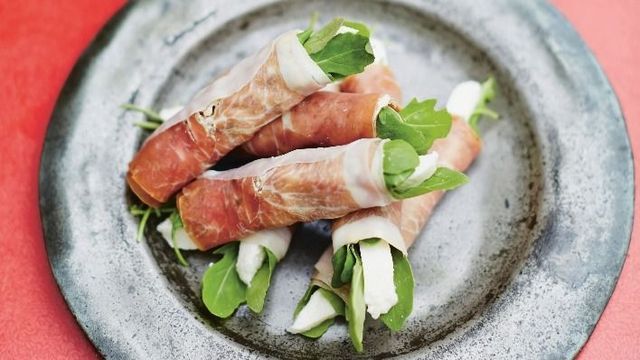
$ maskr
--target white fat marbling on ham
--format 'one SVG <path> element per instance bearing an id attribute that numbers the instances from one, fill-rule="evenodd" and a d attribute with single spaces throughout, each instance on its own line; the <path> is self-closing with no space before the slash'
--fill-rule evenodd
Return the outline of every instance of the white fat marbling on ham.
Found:
<path id="1" fill-rule="evenodd" d="M 227 97 L 238 91 L 253 78 L 272 52 L 276 50 L 279 64 L 279 69 L 286 83 L 289 88 L 306 96 L 328 84 L 330 80 L 327 76 L 310 57 L 297 38 L 298 31 L 290 31 L 281 35 L 258 52 L 244 59 L 231 68 L 229 72 L 221 76 L 200 91 L 187 103 L 183 109 L 162 124 L 147 140 L 155 135 L 184 120 L 194 113 L 203 112 L 207 115 L 211 115 L 212 107 L 216 101 Z"/>
<path id="2" fill-rule="evenodd" d="M 362 208 L 387 205 L 394 200 L 389 193 L 384 182 L 382 164 L 384 140 L 372 138 L 358 140 L 349 144 L 327 148 L 300 149 L 277 157 L 257 160 L 239 168 L 223 171 L 217 171 L 211 170 L 204 173 L 201 177 L 209 179 L 228 180 L 264 175 L 278 167 L 291 164 L 298 164 L 319 162 L 343 156 L 343 179 L 354 201 Z M 373 156 L 369 150 L 373 146 L 377 147 Z"/>
<path id="3" fill-rule="evenodd" d="M 355 244 L 365 239 L 377 238 L 382 239 L 406 255 L 407 253 L 407 248 L 399 228 L 390 219 L 380 216 L 368 216 L 345 224 L 334 230 L 332 237 L 332 245 L 335 252 L 343 246 L 349 244 Z"/>

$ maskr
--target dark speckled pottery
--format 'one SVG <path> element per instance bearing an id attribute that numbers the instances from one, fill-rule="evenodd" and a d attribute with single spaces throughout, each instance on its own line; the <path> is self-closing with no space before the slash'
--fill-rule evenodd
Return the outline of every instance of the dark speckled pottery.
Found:
<path id="1" fill-rule="evenodd" d="M 97 348 L 106 358 L 165 359 L 254 358 L 258 357 L 303 358 L 389 357 L 454 359 L 521 358 L 570 358 L 576 354 L 589 336 L 613 290 L 628 244 L 632 220 L 633 186 L 632 160 L 624 122 L 614 94 L 599 67 L 573 29 L 549 4 L 539 1 L 334 1 L 133 1 L 108 24 L 79 62 L 62 93 L 47 134 L 40 179 L 41 209 L 48 253 L 56 279 L 73 313 Z M 191 268 L 179 267 L 170 248 L 151 230 L 143 243 L 135 240 L 137 220 L 126 211 L 131 198 L 124 181 L 126 167 L 145 135 L 132 125 L 141 115 L 123 111 L 118 105 L 129 102 L 157 109 L 183 103 L 208 81 L 285 29 L 305 26 L 311 12 L 320 11 L 324 21 L 337 14 L 368 22 L 387 45 L 390 62 L 405 91 L 405 101 L 414 96 L 445 99 L 455 84 L 466 79 L 481 80 L 494 73 L 501 92 L 494 106 L 502 115 L 501 121 L 486 123 L 483 129 L 484 151 L 469 172 L 472 183 L 447 195 L 411 253 L 417 283 L 414 312 L 404 330 L 393 334 L 372 320 L 365 325 L 365 353 L 354 353 L 342 321 L 317 342 L 285 333 L 295 304 L 304 292 L 315 261 L 328 242 L 326 222 L 299 228 L 289 254 L 279 267 L 262 316 L 254 315 L 245 308 L 226 321 L 209 316 L 199 298 L 200 273 L 211 260 L 210 254 L 188 253 Z"/>

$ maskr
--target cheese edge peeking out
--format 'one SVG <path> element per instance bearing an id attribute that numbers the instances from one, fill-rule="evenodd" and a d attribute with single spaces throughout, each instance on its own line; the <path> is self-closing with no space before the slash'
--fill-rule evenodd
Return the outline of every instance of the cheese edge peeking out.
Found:
<path id="1" fill-rule="evenodd" d="M 379 216 L 367 216 L 343 225 L 333 231 L 332 238 L 333 249 L 334 253 L 343 246 L 349 244 L 356 244 L 362 240 L 374 238 L 382 239 L 389 244 L 400 251 L 405 255 L 407 254 L 407 248 L 399 228 L 392 221 L 385 217 Z"/>
<path id="2" fill-rule="evenodd" d="M 331 82 L 330 78 L 324 72 L 309 55 L 304 47 L 300 42 L 297 36 L 298 31 L 293 31 L 283 35 L 276 44 L 276 49 L 279 68 L 283 78 L 289 89 L 297 92 L 305 96 L 313 92 L 318 90 Z"/>
<path id="3" fill-rule="evenodd" d="M 431 177 L 436 172 L 438 165 L 438 153 L 434 151 L 424 155 L 419 156 L 419 164 L 411 175 L 398 186 L 401 189 L 407 189 L 416 186 L 420 184 Z"/>
<path id="4" fill-rule="evenodd" d="M 447 102 L 446 109 L 450 114 L 459 116 L 467 122 L 473 113 L 482 95 L 482 86 L 479 82 L 473 81 L 465 81 L 455 86 L 451 93 Z"/>
<path id="5" fill-rule="evenodd" d="M 176 230 L 175 235 L 175 242 L 178 249 L 185 250 L 195 250 L 199 249 L 183 228 L 181 228 Z M 162 236 L 169 245 L 169 246 L 173 248 L 172 229 L 172 224 L 170 218 L 168 218 L 163 221 L 157 226 L 157 230 Z"/>
<path id="6" fill-rule="evenodd" d="M 395 287 L 393 261 L 389 244 L 383 240 L 379 240 L 372 243 L 368 242 L 361 242 L 359 246 L 363 269 L 364 285 L 364 301 L 367 306 L 367 310 L 373 319 L 378 319 L 380 315 L 388 312 L 398 301 Z"/>
<path id="7" fill-rule="evenodd" d="M 250 285 L 252 280 L 264 261 L 266 256 L 265 252 L 262 246 L 255 243 L 250 243 L 240 242 L 237 261 L 236 264 L 236 270 L 240 279 L 248 286 Z"/>
<path id="8" fill-rule="evenodd" d="M 319 289 L 316 289 L 309 299 L 307 303 L 298 314 L 294 320 L 293 324 L 289 327 L 288 331 L 295 334 L 304 332 L 310 330 L 323 322 L 338 315 L 338 314 L 329 301 L 322 293 Z"/>

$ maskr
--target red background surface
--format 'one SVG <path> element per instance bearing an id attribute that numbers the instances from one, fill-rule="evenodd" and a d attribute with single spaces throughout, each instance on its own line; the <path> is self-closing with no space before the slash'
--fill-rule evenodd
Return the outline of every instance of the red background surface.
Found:
<path id="1" fill-rule="evenodd" d="M 0 358 L 96 358 L 96 352 L 70 313 L 51 274 L 44 247 L 38 205 L 38 174 L 40 155 L 47 124 L 62 86 L 78 57 L 102 26 L 123 4 L 123 0 L 26 0 L 20 1 L 0 0 L 0 125 L 0 250 Z M 640 0 L 553 0 L 554 4 L 568 17 L 591 48 L 602 65 L 621 101 L 636 158 L 635 168 L 640 169 L 640 52 L 640 22 L 636 19 L 640 11 Z M 630 250 L 616 290 L 593 334 L 580 355 L 580 360 L 639 358 L 640 350 L 640 192 L 636 185 L 635 222 Z M 640 179 L 637 169 L 636 184 Z"/>

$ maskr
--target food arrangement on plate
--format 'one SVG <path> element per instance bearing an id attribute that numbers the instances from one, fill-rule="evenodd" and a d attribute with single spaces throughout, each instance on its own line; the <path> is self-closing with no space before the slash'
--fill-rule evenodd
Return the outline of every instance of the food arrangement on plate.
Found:
<path id="1" fill-rule="evenodd" d="M 156 228 L 176 252 L 177 262 L 189 266 L 180 251 L 210 251 L 213 262 L 202 276 L 202 301 L 211 313 L 224 319 L 244 303 L 255 313 L 261 313 L 274 271 L 287 253 L 297 224 L 325 219 L 332 220 L 332 242 L 317 262 L 309 286 L 292 313 L 290 333 L 316 339 L 325 333 L 337 316 L 345 317 L 354 349 L 362 352 L 366 312 L 393 331 L 400 330 L 412 312 L 414 280 L 407 254 L 444 193 L 470 181 L 463 173 L 480 153 L 481 143 L 477 124 L 482 117 L 498 118 L 487 106 L 495 95 L 494 80 L 462 82 L 453 89 L 445 106 L 438 106 L 436 99 L 412 100 L 402 107 L 401 89 L 387 63 L 383 42 L 374 38 L 366 24 L 335 18 L 316 31 L 314 18 L 307 30 L 284 33 L 201 90 L 186 105 L 157 113 L 128 104 L 123 107 L 143 112 L 148 119 L 137 125 L 152 131 L 130 163 L 126 181 L 142 203 L 131 206 L 131 213 L 141 218 L 137 237 L 142 238 L 149 216 L 166 217 Z M 243 165 L 227 170 L 210 169 L 225 157 Z"/>

